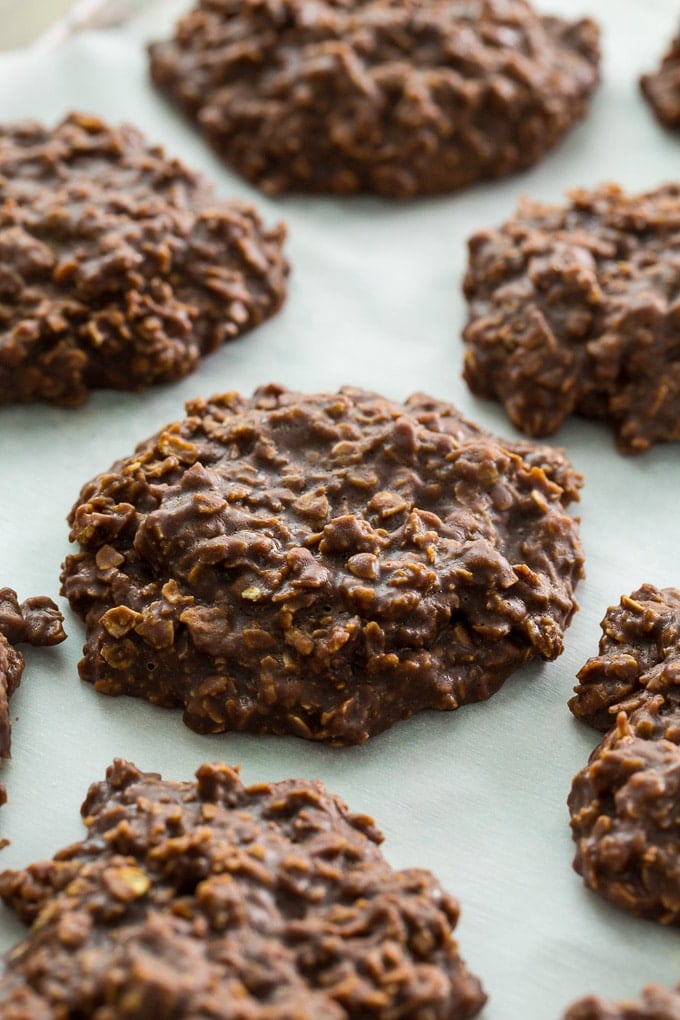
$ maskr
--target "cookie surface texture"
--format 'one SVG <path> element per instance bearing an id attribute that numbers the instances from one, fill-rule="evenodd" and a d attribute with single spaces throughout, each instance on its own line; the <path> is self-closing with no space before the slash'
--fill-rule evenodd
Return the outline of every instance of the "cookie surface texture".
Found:
<path id="1" fill-rule="evenodd" d="M 164 706 L 183 706 L 186 725 L 200 732 L 239 730 L 293 734 L 338 744 L 357 743 L 424 708 L 449 709 L 493 695 L 511 671 L 535 656 L 552 659 L 561 653 L 563 633 L 576 607 L 573 591 L 583 569 L 576 523 L 564 510 L 581 482 L 560 451 L 502 441 L 463 419 L 453 407 L 420 394 L 401 405 L 352 387 L 335 394 L 304 395 L 269 385 L 248 398 L 232 393 L 187 404 L 188 416 L 140 445 L 137 451 L 85 486 L 71 513 L 72 537 L 81 551 L 65 560 L 62 591 L 87 625 L 87 642 L 80 675 L 103 693 L 137 695 Z"/>
<path id="2" fill-rule="evenodd" d="M 603 419 L 611 425 L 622 453 L 644 452 L 654 443 L 680 439 L 680 375 L 677 286 L 680 279 L 680 188 L 670 185 L 645 194 L 628 196 L 612 184 L 595 189 L 573 191 L 566 206 L 548 206 L 524 200 L 515 217 L 498 229 L 481 230 L 469 240 L 469 261 L 464 288 L 469 304 L 469 319 L 463 335 L 466 346 L 464 377 L 476 395 L 499 399 L 514 425 L 533 437 L 554 434 L 571 414 Z"/>
<path id="3" fill-rule="evenodd" d="M 372 1020 L 425 1016 L 434 1020 L 465 1020 L 480 1011 L 486 996 L 461 959 L 452 933 L 458 919 L 458 905 L 428 870 L 392 870 L 378 849 L 382 837 L 369 817 L 353 814 L 317 781 L 294 780 L 244 787 L 235 769 L 210 763 L 199 768 L 196 782 L 169 782 L 118 759 L 108 770 L 106 781 L 92 786 L 82 809 L 89 835 L 46 861 L 0 875 L 0 896 L 30 928 L 25 939 L 7 955 L 0 985 L 0 1011 L 14 1020 L 93 1017 L 103 1020 L 150 1020 L 154 1017 L 261 1020 Z"/>
<path id="4" fill-rule="evenodd" d="M 255 209 L 245 203 L 218 201 L 201 177 L 147 142 L 133 127 L 111 128 L 97 118 L 73 113 L 52 130 L 32 121 L 0 127 L 0 403 L 44 401 L 72 407 L 83 403 L 93 388 L 138 389 L 179 379 L 195 369 L 201 357 L 277 311 L 285 296 L 286 263 L 282 255 L 283 226 L 266 232 Z"/>
<path id="5" fill-rule="evenodd" d="M 263 0 L 202 0 L 178 24 L 173 39 L 150 46 L 152 80 L 199 125 L 209 142 L 232 168 L 267 192 L 374 192 L 394 199 L 452 191 L 481 180 L 501 177 L 538 161 L 586 112 L 589 98 L 599 79 L 599 30 L 590 19 L 573 22 L 538 15 L 522 0 Z"/>

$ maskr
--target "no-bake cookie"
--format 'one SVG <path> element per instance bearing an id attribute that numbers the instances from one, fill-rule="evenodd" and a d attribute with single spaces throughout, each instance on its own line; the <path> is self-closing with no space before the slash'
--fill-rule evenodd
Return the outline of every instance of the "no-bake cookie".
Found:
<path id="1" fill-rule="evenodd" d="M 87 626 L 87 642 L 79 673 L 101 693 L 135 695 L 165 706 L 183 706 L 186 725 L 200 732 L 240 730 L 294 734 L 338 744 L 357 743 L 424 708 L 450 709 L 491 696 L 512 671 L 536 655 L 551 660 L 561 653 L 563 633 L 576 607 L 574 591 L 583 563 L 576 522 L 564 509 L 577 495 L 580 479 L 559 450 L 500 440 L 465 420 L 453 407 L 420 394 L 400 404 L 351 387 L 334 394 L 304 395 L 268 385 L 249 398 L 231 393 L 187 404 L 187 417 L 152 437 L 85 486 L 70 515 L 71 539 L 81 547 L 62 568 L 63 592 Z"/>
<path id="2" fill-rule="evenodd" d="M 287 266 L 282 254 L 283 226 L 266 231 L 255 209 L 246 203 L 218 201 L 205 181 L 178 161 L 168 158 L 160 147 L 150 146 L 134 127 L 113 128 L 91 115 L 72 114 L 51 130 L 33 121 L 0 127 L 0 403 L 47 401 L 66 406 L 81 405 L 93 388 L 137 389 L 178 379 L 195 369 L 201 357 L 274 313 L 283 302 Z"/>
<path id="3" fill-rule="evenodd" d="M 573 839 L 577 842 L 574 866 L 589 889 L 626 911 L 667 924 L 680 924 L 680 867 L 678 856 L 680 841 L 680 746 L 668 740 L 639 737 L 627 723 L 625 714 L 621 713 L 618 726 L 594 752 L 588 764 L 574 779 L 568 801 Z"/>
<path id="4" fill-rule="evenodd" d="M 201 765 L 195 782 L 170 782 L 118 759 L 108 771 L 106 781 L 92 785 L 82 809 L 89 834 L 49 860 L 0 875 L 0 896 L 30 928 L 24 940 L 6 955 L 4 976 L 0 980 L 0 1013 L 11 1020 L 93 1017 L 102 1020 L 213 1018 L 217 1020 L 391 1020 L 396 1017 L 464 1020 L 477 1014 L 486 999 L 479 983 L 465 968 L 452 933 L 458 919 L 458 905 L 428 870 L 392 870 L 378 849 L 382 837 L 369 817 L 353 814 L 317 781 L 294 780 L 244 787 L 236 771 L 224 765 Z"/>
<path id="5" fill-rule="evenodd" d="M 498 229 L 481 230 L 469 240 L 469 262 L 463 290 L 469 302 L 469 319 L 463 335 L 466 346 L 464 376 L 474 394 L 499 399 L 515 426 L 532 436 L 553 435 L 571 413 L 609 421 L 623 453 L 645 452 L 653 443 L 680 439 L 680 186 L 669 185 L 645 194 L 629 196 L 612 184 L 591 190 L 573 190 L 566 206 L 546 205 L 524 200 L 515 217 Z"/>
<path id="6" fill-rule="evenodd" d="M 657 70 L 651 73 L 640 76 L 640 86 L 656 117 L 663 126 L 673 129 L 680 128 L 680 32 L 672 41 Z"/>
<path id="7" fill-rule="evenodd" d="M 565 1015 L 563 1020 L 680 1020 L 680 985 L 674 989 L 667 989 L 657 985 L 649 985 L 642 992 L 638 999 L 615 1002 L 594 996 L 590 996 L 572 1005 Z"/>
<path id="8" fill-rule="evenodd" d="M 267 192 L 372 192 L 395 198 L 451 191 L 484 179 L 497 178 L 535 163 L 584 115 L 599 77 L 599 30 L 592 20 L 569 21 L 537 14 L 522 0 L 312 0 L 201 0 L 178 24 L 173 38 L 150 46 L 152 80 L 199 125 L 209 142 L 231 167 Z"/>
<path id="9" fill-rule="evenodd" d="M 578 674 L 579 684 L 570 705 L 573 713 L 594 727 L 608 731 L 591 756 L 588 765 L 575 776 L 568 801 L 577 849 L 574 865 L 588 887 L 625 910 L 669 924 L 680 924 L 680 870 L 678 866 L 680 782 L 680 590 L 645 585 L 606 611 L 599 655 L 589 660 Z"/>

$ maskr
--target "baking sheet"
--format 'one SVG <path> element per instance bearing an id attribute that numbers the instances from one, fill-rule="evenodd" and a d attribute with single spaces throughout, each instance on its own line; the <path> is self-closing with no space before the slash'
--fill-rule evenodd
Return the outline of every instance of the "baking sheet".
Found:
<path id="1" fill-rule="evenodd" d="M 625 916 L 587 892 L 571 868 L 572 848 L 565 802 L 572 775 L 583 765 L 596 738 L 565 709 L 576 671 L 596 649 L 604 609 L 643 582 L 680 586 L 680 444 L 661 447 L 638 459 L 624 459 L 615 451 L 610 430 L 597 423 L 570 422 L 553 442 L 564 447 L 587 481 L 579 509 L 588 575 L 578 591 L 581 608 L 566 636 L 565 653 L 552 664 L 533 664 L 516 674 L 491 701 L 449 714 L 425 713 L 358 748 L 335 750 L 291 738 L 226 735 L 202 738 L 183 727 L 179 712 L 159 710 L 133 699 L 102 697 L 77 679 L 76 667 L 85 631 L 61 599 L 69 640 L 56 649 L 26 650 L 25 680 L 13 700 L 13 759 L 1 769 L 10 802 L 0 810 L 0 834 L 12 840 L 0 857 L 0 867 L 20 867 L 82 836 L 78 811 L 89 782 L 101 778 L 114 755 L 171 778 L 188 778 L 204 759 L 240 764 L 246 782 L 297 776 L 318 776 L 355 809 L 373 814 L 386 836 L 385 853 L 393 865 L 430 867 L 463 905 L 458 935 L 463 955 L 490 995 L 483 1020 L 557 1020 L 568 1003 L 589 992 L 620 997 L 636 994 L 646 982 L 675 983 L 680 977 L 678 932 Z M 604 27 L 604 79 L 589 116 L 537 169 L 447 198 L 393 204 L 371 199 L 265 199 L 219 164 L 190 127 L 147 84 L 144 40 L 166 36 L 186 3 L 161 0 L 124 28 L 81 35 L 55 50 L 9 54 L 0 59 L 0 120 L 32 115 L 51 123 L 74 107 L 133 124 L 215 180 L 220 194 L 253 198 L 270 224 L 284 218 L 289 226 L 290 294 L 277 318 L 204 361 L 198 372 L 175 385 L 138 395 L 99 393 L 76 412 L 36 406 L 0 408 L 0 584 L 16 587 L 21 598 L 40 593 L 58 598 L 60 564 L 69 549 L 65 517 L 83 483 L 166 423 L 181 417 L 184 400 L 232 388 L 247 392 L 269 380 L 311 392 L 358 384 L 399 400 L 418 389 L 455 403 L 469 416 L 499 433 L 513 435 L 499 406 L 472 398 L 460 377 L 465 309 L 460 291 L 467 235 L 479 227 L 500 223 L 513 212 L 521 193 L 558 202 L 566 188 L 614 180 L 635 191 L 678 178 L 680 143 L 656 126 L 637 92 L 637 75 L 654 66 L 677 25 L 675 0 L 604 0 L 574 11 L 573 0 L 545 0 L 540 8 L 569 17 L 592 12 Z M 9 947 L 24 930 L 8 913 L 0 911 L 0 950 Z"/>

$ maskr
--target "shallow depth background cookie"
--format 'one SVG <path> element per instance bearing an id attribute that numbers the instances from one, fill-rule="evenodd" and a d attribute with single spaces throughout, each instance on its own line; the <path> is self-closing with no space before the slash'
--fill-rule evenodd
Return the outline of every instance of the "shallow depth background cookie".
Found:
<path id="1" fill-rule="evenodd" d="M 640 79 L 640 86 L 656 117 L 663 126 L 670 128 L 680 128 L 680 33 L 672 41 L 658 68 L 655 72 L 643 75 Z"/>
<path id="2" fill-rule="evenodd" d="M 481 230 L 469 240 L 469 262 L 463 290 L 469 302 L 469 319 L 463 335 L 466 346 L 464 376 L 473 393 L 499 399 L 514 424 L 531 436 L 553 435 L 571 413 L 607 420 L 613 427 L 620 450 L 627 453 L 643 452 L 653 443 L 680 439 L 680 236 L 680 188 L 670 185 L 645 194 L 628 196 L 614 185 L 571 192 L 567 206 L 548 206 L 524 200 L 515 217 L 498 229 Z"/>
<path id="3" fill-rule="evenodd" d="M 638 999 L 617 1002 L 593 996 L 584 999 L 572 1005 L 565 1015 L 563 1020 L 680 1020 L 680 985 L 674 989 L 666 989 L 657 985 L 651 985 L 644 989 Z"/>
<path id="4" fill-rule="evenodd" d="M 136 389 L 181 378 L 195 368 L 200 357 L 277 311 L 285 295 L 286 264 L 281 251 L 284 227 L 265 230 L 253 206 L 216 199 L 202 178 L 148 143 L 133 127 L 111 128 L 95 117 L 73 113 L 52 130 L 30 121 L 0 128 L 0 403 L 48 401 L 67 406 L 81 405 L 92 388 Z"/>
<path id="5" fill-rule="evenodd" d="M 234 729 L 294 734 L 339 743 L 357 743 L 424 708 L 449 709 L 493 694 L 512 670 L 536 655 L 551 660 L 561 652 L 563 632 L 575 610 L 574 588 L 583 570 L 576 522 L 564 510 L 579 488 L 579 478 L 559 451 L 507 443 L 466 422 L 451 406 L 417 394 L 402 405 L 356 389 L 309 396 L 269 386 L 247 399 L 233 393 L 187 404 L 188 417 L 141 444 L 137 451 L 85 486 L 70 515 L 71 537 L 82 549 L 64 562 L 63 592 L 88 626 L 81 676 L 104 693 L 142 696 L 159 705 L 183 706 L 185 723 L 202 733 Z"/>
<path id="6" fill-rule="evenodd" d="M 202 0 L 179 22 L 173 39 L 150 47 L 152 80 L 198 123 L 213 147 L 235 170 L 267 191 L 372 192 L 399 198 L 454 190 L 483 179 L 496 178 L 537 162 L 586 111 L 588 100 L 598 80 L 599 32 L 592 20 L 569 21 L 537 15 L 524 0 L 315 0 L 301 4 L 298 0 Z"/>
<path id="7" fill-rule="evenodd" d="M 108 770 L 106 781 L 92 785 L 82 809 L 89 835 L 47 861 L 0 875 L 1 898 L 31 927 L 25 939 L 7 955 L 0 990 L 1 1015 L 23 1020 L 57 1016 L 96 1016 L 102 1020 L 150 1017 L 238 1017 L 267 1020 L 387 1020 L 399 1016 L 426 1016 L 432 1020 L 464 1020 L 475 1015 L 486 1001 L 478 980 L 467 971 L 451 933 L 458 920 L 458 905 L 428 870 L 392 870 L 378 850 L 382 837 L 369 817 L 353 814 L 317 781 L 294 780 L 244 787 L 236 771 L 224 765 L 202 765 L 194 782 L 171 782 L 119 760 Z"/>

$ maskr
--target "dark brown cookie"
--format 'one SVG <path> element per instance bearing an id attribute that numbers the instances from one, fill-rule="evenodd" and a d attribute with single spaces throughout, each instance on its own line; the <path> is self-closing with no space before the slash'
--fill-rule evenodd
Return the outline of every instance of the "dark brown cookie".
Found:
<path id="1" fill-rule="evenodd" d="M 0 129 L 0 404 L 41 400 L 71 407 L 83 403 L 92 388 L 136 389 L 180 378 L 195 369 L 200 357 L 276 312 L 284 297 L 287 266 L 281 252 L 284 227 L 265 232 L 255 209 L 243 203 L 218 201 L 202 178 L 145 141 L 130 125 L 115 130 L 92 116 L 72 114 L 52 130 L 30 121 Z"/>
<path id="2" fill-rule="evenodd" d="M 594 752 L 588 765 L 574 779 L 568 800 L 572 832 L 577 848 L 573 866 L 591 890 L 626 911 L 667 924 L 680 924 L 680 869 L 678 865 L 678 847 L 680 843 L 680 747 L 672 741 L 635 736 L 622 712 L 618 726 Z"/>
<path id="3" fill-rule="evenodd" d="M 627 911 L 669 924 L 680 924 L 680 872 L 677 865 L 677 848 L 680 841 L 680 818 L 676 807 L 680 801 L 680 591 L 644 585 L 629 596 L 622 597 L 618 606 L 610 607 L 602 623 L 600 655 L 589 660 L 577 675 L 580 682 L 569 706 L 576 716 L 599 730 L 609 730 L 592 753 L 588 765 L 574 779 L 568 801 L 573 835 L 578 847 L 574 864 L 589 888 Z"/>
<path id="4" fill-rule="evenodd" d="M 11 726 L 9 712 L 9 699 L 20 684 L 25 662 L 23 656 L 13 645 L 20 643 L 26 643 L 37 646 L 54 645 L 64 640 L 66 636 L 62 626 L 63 618 L 54 602 L 45 596 L 30 598 L 19 604 L 15 590 L 3 587 L 0 591 L 0 759 L 8 759 L 11 755 Z"/>
<path id="5" fill-rule="evenodd" d="M 378 849 L 382 838 L 370 818 L 353 814 L 317 781 L 294 780 L 244 787 L 236 771 L 224 765 L 202 765 L 194 782 L 169 782 L 117 760 L 102 783 L 92 785 L 82 809 L 88 836 L 44 862 L 0 875 L 0 896 L 31 927 L 25 939 L 7 955 L 0 985 L 0 1013 L 15 1020 L 96 1016 L 100 1020 L 133 1020 L 207 1018 L 230 1020 L 389 1020 L 399 1017 L 464 1020 L 477 1014 L 486 999 L 477 980 L 467 971 L 452 935 L 459 907 L 428 870 L 393 871 Z"/>
<path id="6" fill-rule="evenodd" d="M 591 191 L 573 191 L 567 206 L 548 206 L 524 200 L 516 216 L 499 229 L 480 231 L 469 240 L 469 263 L 463 289 L 471 307 L 464 337 L 466 348 L 464 376 L 473 393 L 499 399 L 514 424 L 531 436 L 554 434 L 571 413 L 607 420 L 613 427 L 621 452 L 634 453 L 648 449 L 653 443 L 680 439 L 680 306 L 677 295 L 680 284 L 680 188 L 671 184 L 646 194 L 628 196 L 610 184 Z"/>
<path id="7" fill-rule="evenodd" d="M 584 114 L 599 77 L 599 30 L 591 20 L 570 21 L 537 15 L 525 0 L 488 3 L 464 0 L 295 0 L 201 0 L 178 24 L 174 39 L 150 46 L 152 78 L 200 127 L 217 152 L 239 173 L 271 194 L 288 191 L 349 193 L 370 192 L 397 198 L 452 191 L 483 179 L 497 178 L 537 162 Z"/>
<path id="8" fill-rule="evenodd" d="M 659 67 L 655 72 L 643 75 L 640 79 L 640 86 L 656 117 L 663 126 L 673 129 L 680 128 L 680 33 L 671 42 L 669 49 L 663 58 Z"/>
<path id="9" fill-rule="evenodd" d="M 650 985 L 644 989 L 639 999 L 616 1002 L 592 996 L 573 1004 L 565 1015 L 564 1020 L 680 1020 L 680 985 L 674 989 L 666 989 L 657 985 Z"/>
<path id="10" fill-rule="evenodd" d="M 674 588 L 658 589 L 646 583 L 628 596 L 622 596 L 619 605 L 609 607 L 601 625 L 603 634 L 599 644 L 599 655 L 588 660 L 578 674 L 579 683 L 568 705 L 577 718 L 604 732 L 612 727 L 619 711 L 624 708 L 629 714 L 640 710 L 641 736 L 646 731 L 650 737 L 665 736 L 672 740 L 673 713 L 680 710 L 680 590 Z"/>
<path id="11" fill-rule="evenodd" d="M 420 394 L 400 405 L 357 389 L 309 396 L 269 385 L 249 399 L 233 393 L 187 404 L 188 417 L 141 444 L 136 451 L 85 486 L 70 515 L 71 537 L 82 549 L 64 562 L 63 591 L 88 628 L 81 676 L 103 693 L 136 695 L 163 706 L 183 706 L 186 725 L 200 732 L 240 730 L 294 734 L 337 744 L 357 743 L 424 708 L 449 709 L 492 695 L 513 670 L 537 655 L 551 660 L 561 653 L 563 632 L 576 608 L 573 592 L 583 565 L 576 523 L 565 511 L 581 481 L 560 451 L 504 442 L 464 420 L 454 408 Z"/>

